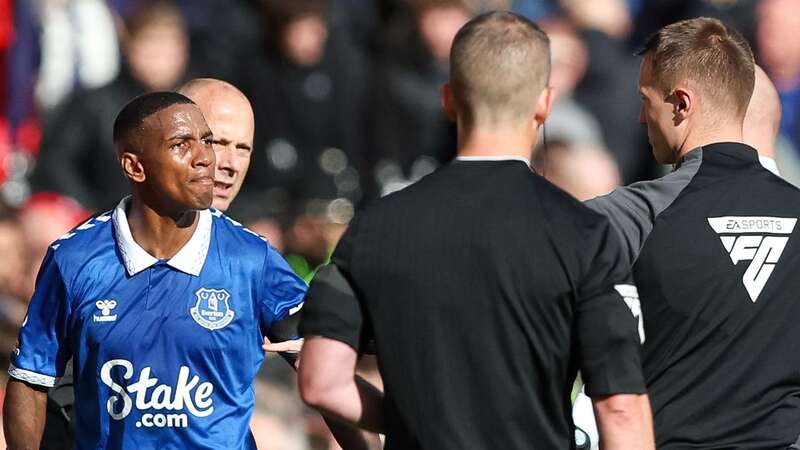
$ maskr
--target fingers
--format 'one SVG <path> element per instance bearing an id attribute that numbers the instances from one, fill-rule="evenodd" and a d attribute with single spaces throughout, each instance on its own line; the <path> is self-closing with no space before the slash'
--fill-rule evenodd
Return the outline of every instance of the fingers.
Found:
<path id="1" fill-rule="evenodd" d="M 295 353 L 299 353 L 303 345 L 304 339 L 299 339 L 295 340 L 291 340 L 282 342 L 275 343 L 271 343 L 266 340 L 262 347 L 265 351 L 270 352 L 278 352 Z"/>

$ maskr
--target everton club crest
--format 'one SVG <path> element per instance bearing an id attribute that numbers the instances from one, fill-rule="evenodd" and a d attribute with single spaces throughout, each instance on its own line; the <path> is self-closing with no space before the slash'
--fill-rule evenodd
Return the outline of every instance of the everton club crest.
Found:
<path id="1" fill-rule="evenodd" d="M 227 326 L 232 320 L 235 314 L 229 303 L 230 295 L 225 289 L 213 289 L 201 288 L 195 292 L 197 299 L 195 305 L 190 310 L 192 318 L 200 325 L 210 330 L 216 330 Z"/>

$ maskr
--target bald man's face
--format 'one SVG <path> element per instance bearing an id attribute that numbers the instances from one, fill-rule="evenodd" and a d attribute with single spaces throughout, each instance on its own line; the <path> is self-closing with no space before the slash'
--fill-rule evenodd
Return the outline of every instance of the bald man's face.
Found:
<path id="1" fill-rule="evenodd" d="M 201 109 L 214 136 L 213 141 L 213 147 L 216 157 L 216 164 L 214 178 L 213 207 L 222 211 L 226 211 L 239 192 L 249 167 L 253 144 L 254 126 L 254 120 L 251 107 L 248 102 L 237 93 L 217 90 L 209 95 L 196 95 L 192 97 Z"/>

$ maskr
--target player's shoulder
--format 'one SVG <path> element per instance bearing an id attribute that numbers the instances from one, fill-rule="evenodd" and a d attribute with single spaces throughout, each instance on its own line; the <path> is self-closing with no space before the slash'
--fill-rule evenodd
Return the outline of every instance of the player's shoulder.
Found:
<path id="1" fill-rule="evenodd" d="M 50 244 L 49 249 L 58 261 L 70 260 L 76 258 L 85 259 L 90 250 L 95 252 L 114 248 L 115 243 L 112 230 L 113 226 L 113 211 L 105 211 L 96 214 L 79 224 L 61 236 Z"/>
<path id="2" fill-rule="evenodd" d="M 270 249 L 271 246 L 267 238 L 249 229 L 242 224 L 231 217 L 216 209 L 210 207 L 209 211 L 211 216 L 214 229 L 214 237 L 219 244 L 227 248 L 234 249 L 238 252 L 255 253 L 262 254 Z"/>

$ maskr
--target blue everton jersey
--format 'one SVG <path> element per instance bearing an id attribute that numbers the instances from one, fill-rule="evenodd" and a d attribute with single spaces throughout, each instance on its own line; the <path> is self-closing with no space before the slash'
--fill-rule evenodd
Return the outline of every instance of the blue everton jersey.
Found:
<path id="1" fill-rule="evenodd" d="M 53 243 L 43 263 L 9 371 L 17 379 L 48 387 L 61 375 L 70 356 L 74 359 L 76 410 L 76 449 L 245 449 L 256 448 L 248 427 L 254 404 L 253 381 L 263 360 L 262 339 L 272 325 L 300 308 L 307 286 L 264 239 L 215 210 L 200 211 L 195 231 L 185 246 L 170 260 L 157 260 L 134 242 L 125 213 L 125 200 L 112 212 L 95 217 Z"/>

